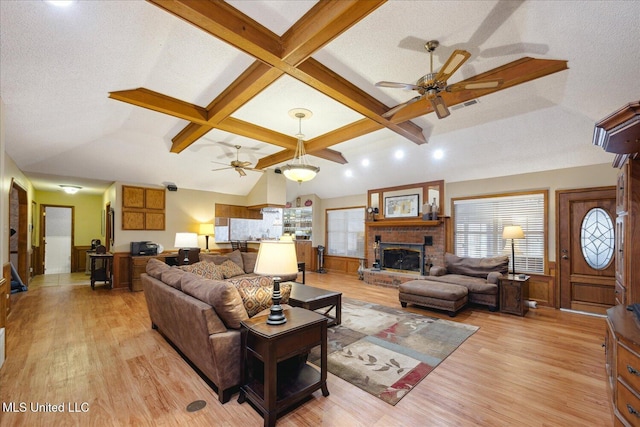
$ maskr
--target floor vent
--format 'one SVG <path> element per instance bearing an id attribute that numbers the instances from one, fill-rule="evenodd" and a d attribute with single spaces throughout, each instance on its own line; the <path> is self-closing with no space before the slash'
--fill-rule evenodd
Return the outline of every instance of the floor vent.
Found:
<path id="1" fill-rule="evenodd" d="M 456 105 L 451 107 L 450 106 L 450 110 L 456 110 L 474 105 L 479 103 L 480 102 L 476 99 L 474 99 Z"/>
<path id="2" fill-rule="evenodd" d="M 192 402 L 187 406 L 186 410 L 189 412 L 195 412 L 200 410 L 206 406 L 206 402 L 202 400 L 197 400 L 193 402 Z"/>

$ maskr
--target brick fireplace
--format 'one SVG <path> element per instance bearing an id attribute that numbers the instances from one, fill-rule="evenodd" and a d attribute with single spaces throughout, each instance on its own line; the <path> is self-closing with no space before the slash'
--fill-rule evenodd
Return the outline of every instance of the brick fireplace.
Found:
<path id="1" fill-rule="evenodd" d="M 445 242 L 445 219 L 433 221 L 410 220 L 406 221 L 397 220 L 393 221 L 367 221 L 366 226 L 366 261 L 366 268 L 363 275 L 365 283 L 381 286 L 396 287 L 401 283 L 411 280 L 422 278 L 428 275 L 429 265 L 444 265 Z M 376 271 L 370 269 L 375 260 L 374 245 L 376 238 L 388 247 L 403 247 L 409 245 L 414 248 L 422 248 L 425 266 L 419 271 L 399 271 L 400 269 L 383 269 Z"/>

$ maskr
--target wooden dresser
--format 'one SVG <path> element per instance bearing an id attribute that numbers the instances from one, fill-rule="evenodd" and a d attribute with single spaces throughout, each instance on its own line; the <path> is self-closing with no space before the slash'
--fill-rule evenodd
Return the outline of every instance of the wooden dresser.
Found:
<path id="1" fill-rule="evenodd" d="M 606 347 L 606 367 L 609 385 L 612 396 L 615 419 L 615 425 L 622 426 L 640 426 L 640 325 L 634 313 L 626 309 L 625 305 L 618 305 L 607 310 L 607 327 L 605 343 Z"/>
<path id="2" fill-rule="evenodd" d="M 130 289 L 132 291 L 142 291 L 143 289 L 140 275 L 146 271 L 147 262 L 151 259 L 158 259 L 164 262 L 171 263 L 171 259 L 174 265 L 177 254 L 176 252 L 169 252 L 151 256 L 131 256 L 131 265 L 130 272 L 131 270 Z"/>

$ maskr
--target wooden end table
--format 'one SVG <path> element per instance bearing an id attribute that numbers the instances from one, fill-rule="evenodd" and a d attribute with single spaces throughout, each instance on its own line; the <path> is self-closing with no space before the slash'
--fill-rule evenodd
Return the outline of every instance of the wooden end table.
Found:
<path id="1" fill-rule="evenodd" d="M 242 403 L 247 399 L 251 401 L 263 415 L 265 427 L 275 427 L 277 415 L 321 388 L 324 397 L 329 395 L 326 381 L 327 377 L 327 318 L 317 313 L 302 308 L 294 307 L 283 311 L 288 321 L 281 325 L 268 325 L 266 322 L 268 315 L 258 316 L 241 322 L 241 345 L 244 368 L 242 372 L 242 384 L 237 402 Z M 306 356 L 311 349 L 317 345 L 321 345 L 321 362 L 320 371 L 306 363 Z M 301 362 L 296 364 L 296 357 Z"/>
<path id="2" fill-rule="evenodd" d="M 323 308 L 327 308 L 323 315 L 329 319 L 328 326 L 341 325 L 341 293 L 313 287 L 298 283 L 292 282 L 292 288 L 289 300 L 289 305 L 303 308 L 312 311 Z M 332 309 L 335 309 L 335 317 L 329 314 Z"/>
<path id="3" fill-rule="evenodd" d="M 507 274 L 499 278 L 500 307 L 500 311 L 506 313 L 515 314 L 523 317 L 528 311 L 528 306 L 527 301 L 529 297 L 529 276 L 524 275 L 523 279 L 519 274 Z"/>

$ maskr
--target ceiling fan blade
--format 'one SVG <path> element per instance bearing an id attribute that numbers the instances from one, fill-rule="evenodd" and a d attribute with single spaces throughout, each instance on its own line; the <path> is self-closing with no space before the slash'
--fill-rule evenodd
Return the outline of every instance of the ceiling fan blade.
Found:
<path id="1" fill-rule="evenodd" d="M 239 167 L 245 168 L 251 165 L 253 163 L 249 161 L 241 161 L 243 162 L 239 162 Z"/>
<path id="2" fill-rule="evenodd" d="M 403 83 L 384 81 L 380 81 L 375 84 L 375 86 L 379 87 L 394 88 L 403 88 L 411 90 L 418 90 L 419 86 L 413 84 Z"/>
<path id="3" fill-rule="evenodd" d="M 439 119 L 442 119 L 450 115 L 450 112 L 444 101 L 441 96 L 436 96 L 436 97 L 429 99 L 434 110 L 436 114 Z"/>
<path id="4" fill-rule="evenodd" d="M 234 169 L 239 173 L 240 177 L 246 176 L 246 173 L 243 168 L 237 167 Z"/>
<path id="5" fill-rule="evenodd" d="M 222 165 L 229 166 L 229 163 L 228 162 L 226 163 L 214 161 L 210 161 L 213 163 Z"/>
<path id="6" fill-rule="evenodd" d="M 455 50 L 452 54 L 448 59 L 436 76 L 435 79 L 438 82 L 446 82 L 450 76 L 464 64 L 468 60 L 471 55 L 470 53 L 464 50 Z"/>
<path id="7" fill-rule="evenodd" d="M 382 117 L 388 118 L 391 117 L 403 108 L 415 102 L 416 102 L 422 98 L 422 94 L 407 101 L 392 108 L 383 114 L 382 113 Z"/>
<path id="8" fill-rule="evenodd" d="M 460 82 L 446 87 L 446 92 L 453 92 L 465 90 L 472 90 L 493 89 L 501 87 L 503 84 L 503 79 L 495 79 L 497 80 L 492 80 L 469 82 Z"/>
<path id="9" fill-rule="evenodd" d="M 225 167 L 223 168 L 213 169 L 210 171 L 218 171 L 230 169 L 233 169 L 233 167 Z"/>

